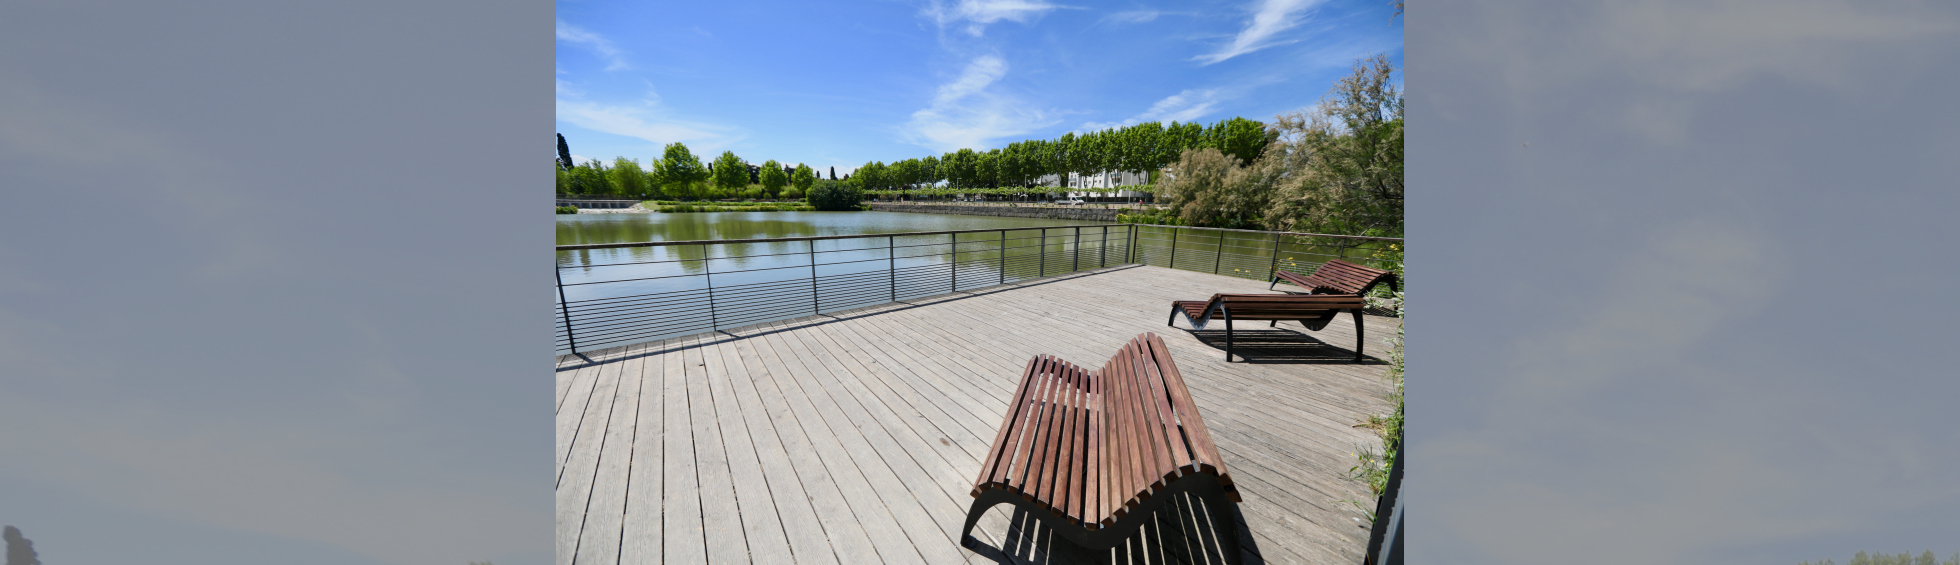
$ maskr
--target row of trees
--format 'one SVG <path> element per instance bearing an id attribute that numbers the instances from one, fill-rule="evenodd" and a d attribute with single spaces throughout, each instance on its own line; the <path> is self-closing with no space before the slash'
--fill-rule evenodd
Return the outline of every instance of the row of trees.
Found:
<path id="1" fill-rule="evenodd" d="M 1271 125 L 1238 117 L 1208 125 L 1152 122 L 1047 140 L 1024 140 L 984 152 L 968 149 L 890 163 L 871 161 L 838 183 L 835 168 L 825 183 L 846 189 L 836 195 L 943 193 L 963 189 L 973 193 L 1064 192 L 1069 174 L 1088 175 L 1109 171 L 1151 172 L 1155 195 L 1186 225 L 1400 236 L 1403 230 L 1403 97 L 1392 81 L 1393 69 L 1384 55 L 1357 61 L 1353 74 L 1339 81 L 1312 109 L 1279 115 Z M 560 136 L 558 190 L 563 193 L 692 199 L 733 196 L 755 183 L 763 197 L 781 197 L 786 186 L 796 195 L 809 193 L 819 176 L 805 164 L 790 169 L 772 159 L 755 168 L 727 150 L 705 166 L 681 143 L 668 144 L 662 156 L 642 168 L 636 160 L 619 157 L 609 166 L 596 160 L 573 166 Z M 1022 191 L 1048 175 L 1058 175 L 1064 182 L 1061 190 Z"/>
<path id="2" fill-rule="evenodd" d="M 817 181 L 817 173 L 807 165 L 788 167 L 771 159 L 758 166 L 751 166 L 730 151 L 725 151 L 709 164 L 704 164 L 682 143 L 667 144 L 662 155 L 643 168 L 637 160 L 619 156 L 609 165 L 596 159 L 572 166 L 561 135 L 559 164 L 557 172 L 557 193 L 644 198 L 702 199 L 759 184 L 763 197 L 780 198 L 785 187 L 793 187 L 797 193 L 807 192 Z"/>
<path id="3" fill-rule="evenodd" d="M 1066 188 L 1069 174 L 1090 175 L 1110 171 L 1156 171 L 1177 160 L 1185 150 L 1209 147 L 1248 162 L 1258 157 L 1276 138 L 1261 122 L 1234 117 L 1211 125 L 1150 122 L 1078 135 L 1072 132 L 1055 139 L 1017 141 L 1000 148 L 983 151 L 963 149 L 943 154 L 886 163 L 874 160 L 860 167 L 849 179 L 862 190 L 910 190 L 939 185 L 957 188 L 1033 187 L 1045 176 L 1056 175 Z"/>

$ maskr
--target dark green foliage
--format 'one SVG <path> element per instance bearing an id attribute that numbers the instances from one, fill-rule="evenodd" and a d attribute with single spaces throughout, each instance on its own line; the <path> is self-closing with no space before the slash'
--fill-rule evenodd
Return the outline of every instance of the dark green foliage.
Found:
<path id="1" fill-rule="evenodd" d="M 572 158 L 569 152 L 568 146 L 562 134 L 557 134 L 557 143 L 558 165 L 561 170 L 567 170 L 574 166 Z"/>
<path id="2" fill-rule="evenodd" d="M 765 162 L 761 167 L 758 182 L 767 196 L 773 198 L 780 193 L 781 188 L 790 183 L 790 175 L 788 167 L 782 165 L 773 159 Z"/>
<path id="3" fill-rule="evenodd" d="M 711 165 L 712 176 L 715 187 L 719 189 L 738 189 L 748 184 L 748 167 L 731 151 L 723 151 L 725 152 L 716 158 Z"/>
<path id="4" fill-rule="evenodd" d="M 862 190 L 853 183 L 838 181 L 827 181 L 819 183 L 808 192 L 807 200 L 810 205 L 821 211 L 836 211 L 859 210 L 859 204 L 864 198 Z"/>
<path id="5" fill-rule="evenodd" d="M 612 189 L 603 164 L 595 160 L 591 160 L 574 168 L 569 173 L 568 190 L 573 194 L 596 195 L 610 194 Z"/>
<path id="6" fill-rule="evenodd" d="M 555 208 L 555 214 L 577 214 L 579 209 L 575 206 L 559 206 Z"/>

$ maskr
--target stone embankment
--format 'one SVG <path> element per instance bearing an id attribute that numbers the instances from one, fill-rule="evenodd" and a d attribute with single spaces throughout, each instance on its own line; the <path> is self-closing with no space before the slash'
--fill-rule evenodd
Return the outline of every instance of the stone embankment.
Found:
<path id="1" fill-rule="evenodd" d="M 1097 221 L 1115 223 L 1118 214 L 1129 210 L 1116 208 L 1063 207 L 1023 207 L 890 203 L 873 202 L 869 204 L 874 211 L 1011 217 Z"/>

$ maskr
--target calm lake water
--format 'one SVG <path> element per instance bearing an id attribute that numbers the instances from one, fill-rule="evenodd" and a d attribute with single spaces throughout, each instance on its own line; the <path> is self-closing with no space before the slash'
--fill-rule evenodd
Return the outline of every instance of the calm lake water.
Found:
<path id="1" fill-rule="evenodd" d="M 733 240 L 990 229 L 1006 232 L 856 238 L 833 240 L 619 248 L 557 252 L 558 273 L 569 316 L 580 333 L 580 344 L 621 343 L 906 299 L 1118 264 L 1126 261 L 1263 280 L 1274 267 L 1308 273 L 1320 262 L 1339 256 L 1366 257 L 1367 249 L 1338 249 L 1299 239 L 1284 240 L 1276 257 L 1270 234 L 1138 227 L 1132 252 L 1130 226 L 1096 227 L 1100 222 L 884 212 L 723 212 L 675 214 L 597 214 L 556 216 L 558 245 L 663 241 Z"/>

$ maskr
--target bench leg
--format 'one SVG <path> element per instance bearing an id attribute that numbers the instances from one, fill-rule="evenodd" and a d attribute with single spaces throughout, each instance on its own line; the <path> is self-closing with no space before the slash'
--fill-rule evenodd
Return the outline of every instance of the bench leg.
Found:
<path id="1" fill-rule="evenodd" d="M 1363 359 L 1363 355 L 1362 350 L 1364 341 L 1363 338 L 1363 323 L 1362 314 L 1360 309 L 1356 309 L 1351 311 L 1353 317 L 1355 322 L 1357 335 L 1357 341 L 1355 362 L 1360 363 Z"/>
<path id="2" fill-rule="evenodd" d="M 1015 497 L 1006 490 L 994 489 L 982 493 L 974 502 L 966 519 L 959 542 L 961 546 L 972 549 L 979 541 L 971 536 L 971 532 L 976 526 L 979 519 L 985 515 L 986 511 L 999 504 L 1012 501 Z"/>
<path id="3" fill-rule="evenodd" d="M 1167 321 L 1167 327 L 1174 327 L 1174 322 L 1176 314 L 1177 315 L 1179 308 L 1174 304 L 1172 307 L 1170 315 Z"/>
<path id="4" fill-rule="evenodd" d="M 1233 324 L 1229 309 L 1222 309 L 1227 332 L 1227 344 L 1225 360 L 1229 364 L 1232 360 L 1232 354 L 1234 338 L 1233 329 Z"/>

